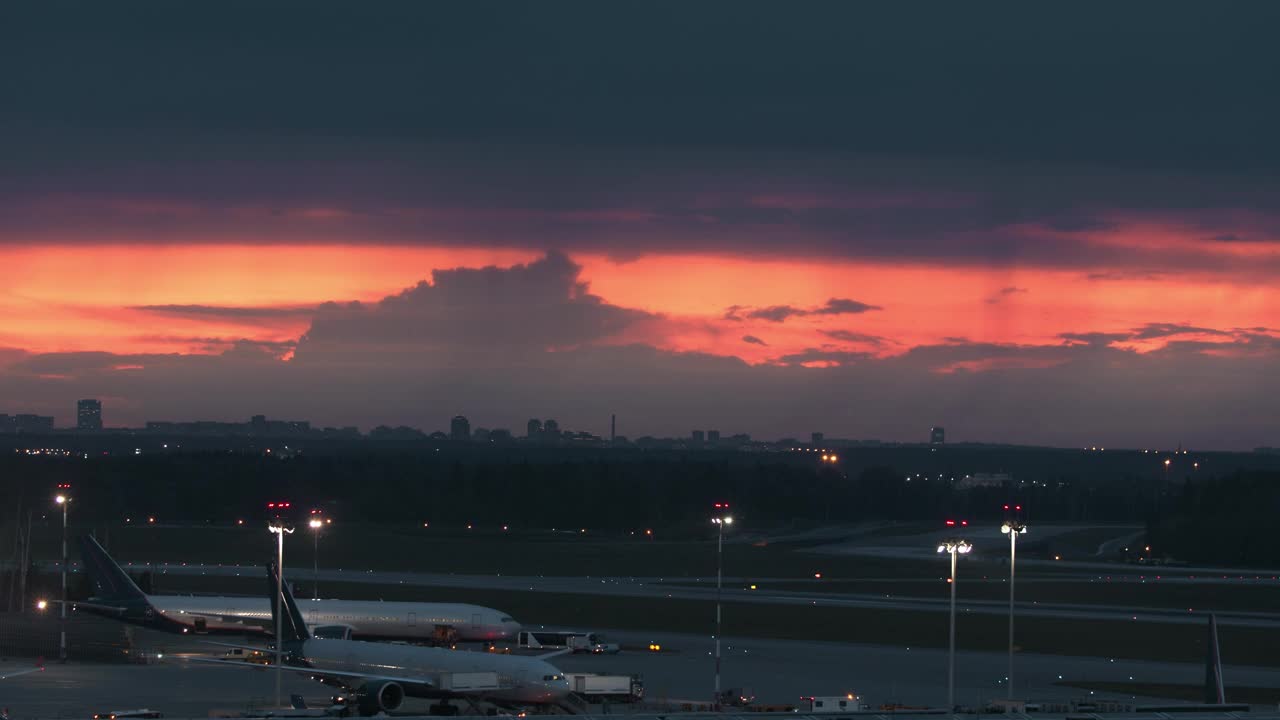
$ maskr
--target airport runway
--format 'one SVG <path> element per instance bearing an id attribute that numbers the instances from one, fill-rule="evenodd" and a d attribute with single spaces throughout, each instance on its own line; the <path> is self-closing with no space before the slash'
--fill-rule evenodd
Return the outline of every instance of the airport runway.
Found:
<path id="1" fill-rule="evenodd" d="M 164 661 L 155 665 L 51 665 L 43 672 L 0 682 L 0 706 L 9 708 L 11 718 L 85 718 L 95 711 L 142 707 L 157 709 L 172 717 L 207 717 L 210 710 L 249 710 L 266 706 L 274 696 L 274 676 L 270 669 L 245 669 L 192 664 L 177 656 L 179 650 L 195 648 L 187 637 L 154 635 L 173 644 Z M 857 693 L 874 707 L 886 702 L 936 706 L 945 703 L 946 651 L 832 643 L 726 638 L 723 648 L 722 687 L 749 687 L 765 703 L 795 703 L 801 695 Z M 712 639 L 704 636 L 606 631 L 610 639 L 631 646 L 659 642 L 666 653 L 626 652 L 611 656 L 562 656 L 552 661 L 563 670 L 643 675 L 648 700 L 707 702 L 712 692 L 714 664 Z M 1040 702 L 1090 697 L 1087 692 L 1057 685 L 1058 680 L 1135 681 L 1196 684 L 1203 681 L 1202 665 L 1064 657 L 1024 654 L 1017 657 L 1015 695 Z M 961 652 L 957 657 L 957 703 L 969 705 L 1005 696 L 1005 654 Z M 1274 670 L 1227 666 L 1224 673 L 1228 685 L 1273 686 Z M 326 687 L 286 673 L 284 694 L 299 693 L 313 705 L 324 702 L 332 693 Z M 426 702 L 413 700 L 404 710 L 424 713 Z M 1109 697 L 1130 702 L 1150 702 L 1146 699 Z M 5 669 L 22 663 L 10 661 L 0 664 Z"/>
<path id="2" fill-rule="evenodd" d="M 714 585 L 668 584 L 665 578 L 492 576 L 380 571 L 349 571 L 329 569 L 319 571 L 320 582 L 333 581 L 429 587 L 447 587 L 620 596 L 709 600 L 715 597 Z M 950 608 L 947 599 L 867 594 L 764 590 L 752 591 L 744 587 L 745 579 L 728 578 L 723 593 L 725 601 L 783 605 L 804 605 L 861 609 L 884 609 L 944 612 Z M 1018 616 L 1183 624 L 1204 624 L 1204 615 L 1195 608 L 1180 609 L 1033 602 L 1018 604 Z M 151 570 L 163 574 L 219 576 L 258 576 L 262 570 L 245 566 L 156 565 Z M 1216 613 L 1221 625 L 1263 628 L 1280 628 L 1280 614 L 1232 611 Z M 1006 615 L 1008 606 L 1005 601 L 961 600 L 956 604 L 960 613 Z M 310 568 L 291 568 L 287 571 L 294 578 L 309 580 L 314 576 Z M 769 581 L 755 579 L 750 581 L 766 589 Z M 682 577 L 675 582 L 688 583 L 691 579 Z"/>
<path id="3" fill-rule="evenodd" d="M 722 687 L 750 687 L 763 703 L 794 703 L 800 696 L 857 693 L 874 707 L 884 703 L 941 706 L 946 702 L 947 651 L 827 642 L 726 638 L 722 646 Z M 709 700 L 714 680 L 713 639 L 709 636 L 605 631 L 608 639 L 626 645 L 645 646 L 652 641 L 680 651 L 676 654 L 623 653 L 615 656 L 569 656 L 556 661 L 564 670 L 644 674 L 647 695 L 651 700 L 674 699 Z M 1015 695 L 1043 701 L 1087 697 L 1089 692 L 1056 685 L 1061 680 L 1158 682 L 1201 684 L 1204 678 L 1204 665 L 1111 659 L 1018 654 L 1015 669 Z M 1003 653 L 957 652 L 957 703 L 968 705 L 1006 696 L 1007 655 Z M 1274 669 L 1230 667 L 1223 670 L 1227 685 L 1274 687 L 1277 678 Z"/>

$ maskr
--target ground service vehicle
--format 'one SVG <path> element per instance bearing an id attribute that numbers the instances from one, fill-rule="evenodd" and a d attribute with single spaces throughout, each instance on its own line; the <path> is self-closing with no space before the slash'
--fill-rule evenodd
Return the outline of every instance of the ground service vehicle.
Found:
<path id="1" fill-rule="evenodd" d="M 751 690 L 746 688 L 731 688 L 721 692 L 718 697 L 717 700 L 720 705 L 730 707 L 746 707 L 751 705 L 755 702 L 755 697 Z"/>

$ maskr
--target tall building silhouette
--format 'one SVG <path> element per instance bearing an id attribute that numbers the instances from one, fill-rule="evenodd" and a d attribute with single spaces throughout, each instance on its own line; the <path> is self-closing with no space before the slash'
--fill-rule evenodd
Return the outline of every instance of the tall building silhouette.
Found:
<path id="1" fill-rule="evenodd" d="M 528 420 L 526 437 L 532 439 L 536 439 L 540 437 L 543 431 L 542 421 L 535 418 Z"/>
<path id="2" fill-rule="evenodd" d="M 704 431 L 700 430 L 693 430 L 691 433 L 691 440 L 693 444 L 698 445 L 702 445 L 705 441 L 705 436 Z"/>
<path id="3" fill-rule="evenodd" d="M 945 430 L 943 427 L 935 426 L 930 429 L 930 445 L 940 445 L 945 444 Z"/>
<path id="4" fill-rule="evenodd" d="M 471 439 L 470 423 L 467 418 L 461 415 L 458 415 L 452 418 L 450 428 L 450 438 L 456 442 L 465 442 Z"/>
<path id="5" fill-rule="evenodd" d="M 77 429 L 83 431 L 88 431 L 101 430 L 103 426 L 101 410 L 102 410 L 101 402 L 96 399 L 82 399 L 77 402 Z"/>

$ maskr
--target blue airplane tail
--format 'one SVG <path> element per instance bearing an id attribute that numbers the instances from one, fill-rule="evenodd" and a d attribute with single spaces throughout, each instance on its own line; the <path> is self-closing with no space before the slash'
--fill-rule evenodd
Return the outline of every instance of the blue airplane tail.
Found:
<path id="1" fill-rule="evenodd" d="M 150 604 L 146 595 L 107 553 L 91 535 L 83 535 L 79 539 L 82 558 L 92 589 L 92 599 L 99 602 L 116 604 L 122 607 L 145 606 Z"/>
<path id="2" fill-rule="evenodd" d="M 285 614 L 283 618 L 283 638 L 284 643 L 305 641 L 310 638 L 304 619 L 295 601 L 287 582 L 280 582 L 275 565 L 272 563 L 267 565 L 267 576 L 269 583 L 267 591 L 271 601 L 273 629 L 281 612 L 281 602 L 283 598 Z M 281 592 L 276 592 L 279 587 Z"/>

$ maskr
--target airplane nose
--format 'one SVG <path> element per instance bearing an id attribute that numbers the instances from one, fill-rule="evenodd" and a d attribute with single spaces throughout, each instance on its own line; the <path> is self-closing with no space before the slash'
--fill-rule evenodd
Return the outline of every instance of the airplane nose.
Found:
<path id="1" fill-rule="evenodd" d="M 512 621 L 507 621 L 502 624 L 502 631 L 506 639 L 515 638 L 522 629 L 522 625 L 518 622 Z"/>

